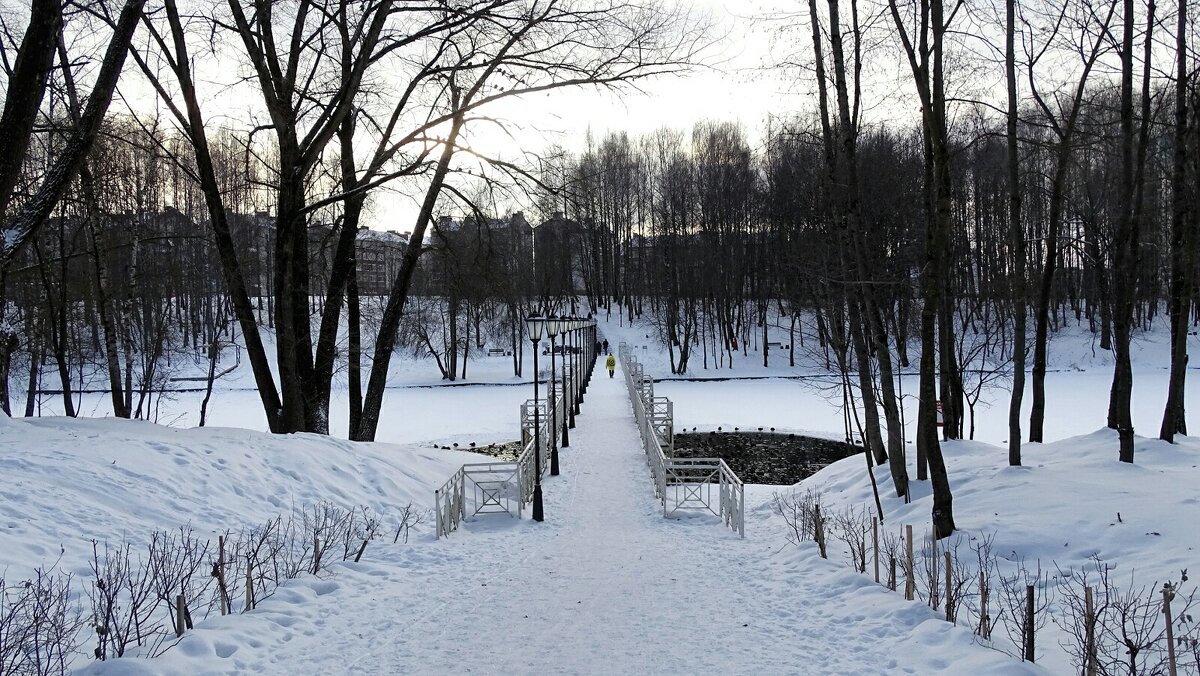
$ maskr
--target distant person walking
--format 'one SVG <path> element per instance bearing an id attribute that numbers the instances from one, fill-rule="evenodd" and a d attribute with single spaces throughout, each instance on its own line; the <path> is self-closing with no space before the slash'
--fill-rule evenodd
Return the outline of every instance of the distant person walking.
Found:
<path id="1" fill-rule="evenodd" d="M 608 370 L 610 379 L 613 378 L 616 365 L 616 360 L 613 355 L 609 354 L 606 360 L 606 367 Z"/>
<path id="2" fill-rule="evenodd" d="M 609 352 L 609 344 L 607 340 L 608 339 L 605 339 L 602 344 L 602 350 L 605 354 Z"/>

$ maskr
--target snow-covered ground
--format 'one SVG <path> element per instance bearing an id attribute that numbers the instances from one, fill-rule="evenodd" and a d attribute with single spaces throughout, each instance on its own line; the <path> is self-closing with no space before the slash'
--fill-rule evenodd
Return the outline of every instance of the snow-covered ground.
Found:
<path id="1" fill-rule="evenodd" d="M 211 618 L 164 656 L 150 662 L 126 659 L 91 665 L 84 674 L 325 673 L 608 673 L 999 674 L 1044 673 L 973 643 L 970 631 L 939 620 L 934 612 L 874 586 L 840 566 L 784 545 L 782 526 L 771 514 L 768 487 L 752 488 L 746 539 L 720 526 L 715 517 L 665 521 L 655 500 L 622 379 L 599 378 L 591 388 L 570 447 L 562 451 L 562 476 L 546 479 L 546 522 L 497 516 L 471 522 L 442 542 L 426 534 L 410 545 L 374 547 L 362 564 L 339 564 L 333 581 L 304 579 L 293 582 L 247 615 Z"/>
<path id="2" fill-rule="evenodd" d="M 373 544 L 360 564 L 337 564 L 333 579 L 295 579 L 250 614 L 209 618 L 162 659 L 91 666 L 99 673 L 365 673 L 472 671 L 713 671 L 819 673 L 1020 673 L 1025 668 L 938 619 L 938 613 L 881 588 L 841 564 L 836 542 L 829 562 L 819 559 L 814 547 L 788 545 L 786 526 L 770 506 L 778 487 L 748 486 L 747 539 L 740 541 L 708 519 L 663 521 L 643 466 L 621 380 L 596 379 L 571 447 L 563 452 L 563 476 L 547 481 L 547 523 L 496 518 L 473 522 L 446 541 L 435 542 L 427 524 L 409 545 Z M 195 420 L 201 394 L 183 393 L 164 403 L 161 418 L 180 428 L 117 420 L 0 419 L 0 569 L 10 581 L 55 561 L 86 583 L 92 538 L 141 542 L 154 530 L 189 524 L 201 535 L 224 533 L 319 500 L 370 507 L 386 517 L 411 502 L 431 508 L 433 492 L 459 464 L 479 457 L 433 446 L 515 440 L 518 405 L 532 394 L 505 358 L 483 357 L 471 364 L 472 385 L 441 388 L 431 363 L 402 361 L 385 401 L 379 444 L 358 444 L 310 435 L 267 436 L 257 397 L 240 374 L 218 388 L 210 405 L 211 424 L 251 429 L 182 429 Z M 1135 356 L 1134 417 L 1139 439 L 1136 465 L 1116 463 L 1116 439 L 1102 429 L 1112 367 L 1086 331 L 1065 331 L 1052 342 L 1045 445 L 1026 444 L 1024 468 L 1006 466 L 1006 390 L 991 392 L 995 405 L 978 411 L 978 442 L 945 444 L 958 525 L 968 539 L 994 534 L 997 555 L 1050 569 L 1078 569 L 1095 556 L 1146 585 L 1177 578 L 1200 543 L 1196 490 L 1200 444 L 1188 438 L 1175 447 L 1154 440 L 1165 392 L 1165 334 L 1142 336 Z M 819 367 L 786 367 L 786 354 L 776 353 L 766 370 L 752 352 L 733 369 L 688 374 L 735 380 L 668 380 L 655 389 L 675 401 L 676 429 L 774 428 L 842 438 L 840 396 L 826 391 Z M 820 490 L 827 510 L 873 504 L 861 455 L 833 465 L 796 488 Z M 930 511 L 928 483 L 917 483 L 911 505 L 890 497 L 886 469 L 877 469 L 888 530 L 910 523 L 922 534 Z M 627 340 L 654 376 L 669 376 L 665 354 L 655 350 L 642 327 L 622 326 L 614 319 L 601 327 L 612 346 Z M 1053 624 L 1039 634 L 1039 657 L 1053 674 L 1071 670 Z M 344 392 L 334 396 L 333 432 L 344 435 Z M 86 395 L 84 414 L 105 415 L 103 395 Z M 1189 399 L 1200 397 L 1195 376 L 1188 375 Z M 905 398 L 911 430 L 916 400 Z"/>

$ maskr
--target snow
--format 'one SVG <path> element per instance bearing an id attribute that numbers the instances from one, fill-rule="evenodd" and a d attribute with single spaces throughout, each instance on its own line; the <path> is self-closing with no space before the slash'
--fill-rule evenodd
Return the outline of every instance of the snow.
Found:
<path id="1" fill-rule="evenodd" d="M 557 477 L 546 480 L 546 523 L 496 516 L 471 520 L 447 539 L 436 541 L 427 522 L 409 544 L 372 543 L 361 563 L 334 563 L 331 577 L 293 579 L 250 613 L 206 618 L 164 657 L 91 663 L 82 655 L 74 665 L 84 674 L 559 672 L 924 673 L 1067 673 L 1072 667 L 1059 645 L 1063 630 L 1049 624 L 1039 636 L 1039 667 L 1016 662 L 1004 654 L 1004 638 L 987 647 L 964 626 L 952 626 L 920 602 L 907 602 L 844 565 L 837 541 L 824 561 L 810 542 L 794 547 L 770 503 L 779 486 L 747 486 L 744 541 L 709 516 L 665 520 L 654 495 L 621 379 L 594 379 Z M 235 529 L 320 500 L 370 507 L 387 517 L 409 503 L 432 508 L 433 491 L 461 464 L 481 456 L 434 447 L 516 440 L 519 404 L 531 395 L 529 383 L 513 376 L 510 358 L 480 357 L 470 361 L 471 385 L 440 388 L 432 363 L 396 359 L 377 445 L 344 442 L 345 392 L 335 390 L 331 419 L 334 436 L 264 434 L 261 407 L 242 366 L 212 396 L 209 424 L 230 426 L 189 429 L 110 419 L 0 419 L 0 570 L 11 581 L 53 562 L 86 582 L 91 538 L 143 542 L 153 530 L 189 524 L 202 536 Z M 1134 422 L 1139 434 L 1136 465 L 1118 464 L 1116 437 L 1103 426 L 1112 364 L 1084 329 L 1066 329 L 1052 341 L 1045 444 L 1024 444 L 1025 467 L 1007 467 L 1007 390 L 991 391 L 994 406 L 979 410 L 978 441 L 944 444 L 961 538 L 993 536 L 1006 573 L 1019 558 L 1048 570 L 1077 570 L 1098 556 L 1120 577 L 1149 585 L 1178 577 L 1199 547 L 1199 440 L 1185 437 L 1175 446 L 1144 437 L 1156 433 L 1166 386 L 1165 330 L 1138 338 L 1134 384 Z M 656 394 L 673 399 L 677 429 L 765 428 L 843 438 L 840 393 L 809 357 L 788 368 L 786 352 L 774 352 L 768 369 L 752 351 L 731 369 L 689 372 L 703 381 L 669 380 L 656 384 Z M 862 456 L 837 462 L 795 488 L 820 490 L 827 511 L 874 505 Z M 917 482 L 911 505 L 891 496 L 886 468 L 879 469 L 886 530 L 910 524 L 922 535 L 930 514 L 929 483 Z M 644 326 L 622 325 L 615 315 L 600 328 L 614 352 L 621 339 L 635 345 L 650 374 L 669 377 L 666 354 L 653 346 Z M 163 403 L 161 419 L 193 425 L 202 393 L 181 393 Z M 903 381 L 909 437 L 915 426 L 915 375 Z M 84 415 L 106 415 L 104 395 L 85 395 Z M 1196 377 L 1188 377 L 1188 397 L 1200 397 Z"/>
<path id="2" fill-rule="evenodd" d="M 969 631 L 940 621 L 932 611 L 872 585 L 838 565 L 797 549 L 781 553 L 782 531 L 766 502 L 771 490 L 760 486 L 747 500 L 761 505 L 750 514 L 744 541 L 710 517 L 664 519 L 653 491 L 622 379 L 594 380 L 569 448 L 561 450 L 563 475 L 545 480 L 546 522 L 497 515 L 472 521 L 443 541 L 433 541 L 427 532 L 410 546 L 375 546 L 362 564 L 338 564 L 333 580 L 297 579 L 251 613 L 207 620 L 166 655 L 151 662 L 124 659 L 89 665 L 85 674 L 348 673 L 450 673 L 670 673 L 725 672 L 1031 674 L 1044 672 L 972 643 Z"/>
<path id="3" fill-rule="evenodd" d="M 431 485 L 441 482 L 462 463 L 479 456 L 470 453 L 384 444 L 359 444 L 307 434 L 279 436 L 239 429 L 202 428 L 186 430 L 121 419 L 10 419 L 0 435 L 0 545 L 0 568 L 14 575 L 54 561 L 62 549 L 60 568 L 82 579 L 89 578 L 90 539 L 144 542 L 154 528 L 171 530 L 188 523 L 201 535 L 222 533 L 327 499 L 348 507 L 365 505 L 385 516 L 413 501 L 425 505 Z"/>
<path id="4" fill-rule="evenodd" d="M 1047 444 L 1024 444 L 1022 467 L 1008 467 L 1005 449 L 977 442 L 944 442 L 943 447 L 954 497 L 954 512 L 965 555 L 974 557 L 967 544 L 993 534 L 995 552 L 1000 556 L 1001 574 L 1010 576 L 1021 559 L 1031 569 L 1039 565 L 1052 576 L 1048 586 L 1053 597 L 1064 582 L 1056 573 L 1092 569 L 1092 556 L 1111 567 L 1113 579 L 1124 586 L 1131 581 L 1152 591 L 1168 580 L 1179 582 L 1181 571 L 1194 566 L 1195 550 L 1200 549 L 1200 535 L 1194 525 L 1200 521 L 1200 505 L 1194 490 L 1200 478 L 1200 440 L 1185 437 L 1176 446 L 1154 439 L 1138 438 L 1135 465 L 1117 462 L 1118 440 L 1115 431 L 1103 430 L 1083 436 Z M 857 455 L 829 466 L 797 487 L 821 492 L 824 509 L 831 513 L 853 507 L 874 507 L 863 458 Z M 931 502 L 929 482 L 917 483 L 911 505 L 894 496 L 886 468 L 877 468 L 886 527 L 899 531 L 904 524 L 914 525 L 915 536 L 928 537 Z M 1061 627 L 1051 624 L 1039 636 L 1039 658 L 1056 673 L 1067 673 L 1072 667 L 1059 643 L 1067 638 Z M 1052 599 L 1052 613 L 1061 608 L 1061 598 Z M 1185 597 L 1195 587 L 1191 582 L 1183 584 Z"/>

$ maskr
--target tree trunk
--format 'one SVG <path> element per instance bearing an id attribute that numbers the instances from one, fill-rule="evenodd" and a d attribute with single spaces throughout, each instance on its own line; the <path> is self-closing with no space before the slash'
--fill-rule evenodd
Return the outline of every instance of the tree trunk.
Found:
<path id="1" fill-rule="evenodd" d="M 316 347 L 313 370 L 309 385 L 307 398 L 311 416 L 317 426 L 309 431 L 328 434 L 329 407 L 341 314 L 342 301 L 354 263 L 358 228 L 366 192 L 352 193 L 358 183 L 354 163 L 353 146 L 354 122 L 352 117 L 347 117 L 338 130 L 341 154 L 342 190 L 352 194 L 344 201 L 342 224 L 332 261 Z"/>
<path id="2" fill-rule="evenodd" d="M 949 286 L 948 275 L 943 275 L 943 286 L 939 308 L 938 326 L 939 330 L 939 385 L 943 415 L 943 437 L 948 440 L 959 439 L 962 435 L 962 425 L 963 391 L 960 372 L 955 355 L 955 314 L 953 310 L 954 298 Z M 948 251 L 943 251 L 942 255 L 944 262 L 949 260 Z"/>
<path id="3" fill-rule="evenodd" d="M 932 137 L 933 162 L 936 187 L 936 216 L 931 226 L 935 234 L 932 246 L 936 260 L 929 261 L 931 295 L 927 295 L 926 302 L 932 302 L 935 309 L 940 301 L 938 294 L 945 286 L 948 264 L 944 257 L 946 239 L 952 228 L 950 154 L 946 114 L 946 101 L 944 89 L 943 50 L 945 27 L 942 0 L 933 0 L 930 15 L 933 30 L 932 109 L 929 118 L 933 126 Z M 933 493 L 932 522 L 938 538 L 949 537 L 956 529 L 952 508 L 952 495 L 948 480 L 948 474 L 935 432 L 926 448 Z M 935 402 L 922 399 L 921 405 L 932 410 L 925 416 L 935 421 L 933 410 Z M 928 343 L 922 349 L 934 349 L 934 344 Z M 932 377 L 929 384 L 932 390 Z"/>
<path id="4" fill-rule="evenodd" d="M 20 176 L 52 66 L 63 23 L 61 0 L 33 0 L 30 5 L 30 19 L 7 81 L 7 95 L 0 119 L 0 215 L 6 213 Z"/>
<path id="5" fill-rule="evenodd" d="M 312 332 L 309 317 L 309 293 L 307 220 L 304 214 L 305 190 L 304 182 L 296 170 L 300 165 L 299 151 L 281 131 L 280 166 L 284 168 L 278 182 L 275 254 L 275 317 L 278 371 L 282 408 L 280 432 L 289 433 L 324 428 L 313 416 L 314 412 L 307 397 L 313 376 Z"/>
<path id="6" fill-rule="evenodd" d="M 94 269 L 93 279 L 96 296 L 96 309 L 103 335 L 106 367 L 114 416 L 128 419 L 131 415 L 121 383 L 122 373 L 117 342 L 116 313 L 109 294 L 108 270 L 105 258 L 106 252 L 102 246 L 104 231 L 97 225 L 102 216 L 95 194 L 93 177 L 85 161 L 80 168 L 80 188 L 83 198 L 85 212 L 84 219 L 90 240 Z M 81 112 L 75 83 L 64 43 L 59 35 L 57 46 L 63 73 L 63 77 L 72 119 L 75 124 L 79 124 Z"/>
<path id="7" fill-rule="evenodd" d="M 104 260 L 105 253 L 101 246 L 102 235 L 94 220 L 98 216 L 93 213 L 86 217 L 92 246 L 94 269 L 94 285 L 97 297 L 97 310 L 103 335 L 106 364 L 114 416 L 128 419 L 130 415 L 122 385 L 122 373 L 115 321 L 115 311 L 108 292 L 107 264 Z M 91 182 L 89 177 L 84 179 L 84 183 Z M 92 201 L 89 211 L 96 206 Z M 91 189 L 85 189 L 89 194 Z"/>
<path id="8" fill-rule="evenodd" d="M 175 49 L 174 70 L 185 102 L 186 120 L 181 119 L 193 148 L 199 181 L 231 303 L 241 331 L 259 395 L 270 430 L 276 434 L 284 431 L 281 421 L 281 401 L 258 327 L 257 317 L 249 297 L 244 274 L 237 256 L 237 246 L 232 237 L 205 130 L 205 122 L 201 113 L 190 69 L 191 60 L 188 55 L 184 33 L 175 0 L 165 0 L 164 6 L 171 29 L 172 41 Z M 151 71 L 140 58 L 138 64 L 146 74 Z"/>
<path id="9" fill-rule="evenodd" d="M 1131 416 L 1132 372 L 1130 349 L 1139 265 L 1139 240 L 1144 192 L 1144 173 L 1150 121 L 1150 55 L 1155 7 L 1153 0 L 1148 5 L 1146 34 L 1144 38 L 1145 62 L 1142 83 L 1141 127 L 1135 140 L 1133 100 L 1133 41 L 1135 20 L 1133 0 L 1124 0 L 1120 128 L 1123 159 L 1121 169 L 1121 204 L 1125 206 L 1125 212 L 1117 225 L 1114 240 L 1114 296 L 1113 329 L 1115 362 L 1108 417 L 1108 426 L 1118 430 L 1120 442 L 1119 460 L 1132 463 L 1134 459 L 1133 426 Z"/>
<path id="10" fill-rule="evenodd" d="M 881 464 L 889 458 L 884 447 L 870 363 L 870 358 L 860 310 L 855 299 L 847 297 L 849 326 L 858 374 L 864 414 L 865 445 L 875 459 L 876 464 Z M 838 352 L 840 362 L 844 362 L 845 348 L 841 347 Z M 897 495 L 902 496 L 901 486 L 897 486 Z M 900 460 L 903 467 L 903 455 Z"/>
<path id="11" fill-rule="evenodd" d="M 1008 102 L 1006 135 L 1007 147 L 1008 213 L 1013 270 L 1011 288 L 1013 311 L 1013 379 L 1009 410 L 1009 466 L 1021 466 L 1021 409 L 1025 384 L 1026 344 L 1026 253 L 1024 228 L 1021 219 L 1021 195 L 1017 131 L 1018 113 L 1015 68 L 1015 40 L 1016 24 L 1015 0 L 1006 0 L 1006 44 L 1005 61 Z M 971 439 L 974 435 L 974 405 L 971 409 Z"/>
<path id="12" fill-rule="evenodd" d="M 1190 141 L 1187 103 L 1188 87 L 1186 30 L 1187 26 L 1187 0 L 1179 0 L 1177 19 L 1176 47 L 1177 55 L 1174 149 L 1172 175 L 1171 259 L 1169 308 L 1171 333 L 1171 364 L 1167 400 L 1160 429 L 1160 439 L 1174 443 L 1174 434 L 1187 434 L 1184 400 L 1187 361 L 1188 312 L 1196 259 L 1196 242 L 1191 205 L 1192 191 L 1185 188 L 1187 177 L 1187 145 Z"/>
<path id="13" fill-rule="evenodd" d="M 363 407 L 361 376 L 361 329 L 360 300 L 357 282 L 357 270 L 356 257 L 352 258 L 347 284 L 348 341 L 348 355 L 349 439 L 358 439 L 360 435 Z"/>
<path id="14" fill-rule="evenodd" d="M 49 168 L 41 184 L 35 193 L 5 227 L 4 237 L 0 245 L 0 259 L 6 264 L 18 249 L 35 234 L 57 204 L 89 153 L 109 105 L 140 17 L 145 0 L 126 0 L 118 19 L 90 96 L 76 128 Z M 55 46 L 52 37 L 45 47 L 52 56 Z M 8 196 L 0 191 L 0 198 L 7 202 Z M 10 97 L 6 105 L 21 97 Z M 0 153 L 8 153 L 7 148 L 0 148 Z"/>
<path id="15" fill-rule="evenodd" d="M 24 414 L 25 418 L 34 416 L 40 382 L 41 369 L 45 356 L 44 347 L 40 346 L 35 352 L 31 347 L 30 362 L 26 392 L 26 402 Z"/>
<path id="16" fill-rule="evenodd" d="M 357 441 L 374 441 L 377 430 L 389 365 L 413 274 L 421 252 L 426 229 L 431 219 L 454 153 L 454 147 L 463 123 L 463 115 L 457 115 L 454 119 L 429 187 L 399 270 L 387 300 L 376 341 L 372 366 L 363 407 L 362 423 Z"/>
<path id="17" fill-rule="evenodd" d="M 933 492 L 932 520 L 937 538 L 948 537 L 956 528 L 953 517 L 951 493 L 946 469 L 936 431 L 936 394 L 934 356 L 937 349 L 936 314 L 940 305 L 948 265 L 944 259 L 945 241 L 951 227 L 950 158 L 943 65 L 944 34 L 947 29 L 942 0 L 922 1 L 919 51 L 907 32 L 896 1 L 889 0 L 889 9 L 907 56 L 921 104 L 932 196 L 932 209 L 928 217 L 925 241 L 925 261 L 920 273 L 923 299 L 921 335 L 922 339 L 920 398 L 917 437 L 918 454 L 924 454 L 928 464 Z M 925 43 L 929 33 L 932 37 L 932 46 Z"/>
<path id="18" fill-rule="evenodd" d="M 1052 184 L 1045 250 L 1045 256 L 1035 313 L 1035 337 L 1032 373 L 1032 400 L 1030 422 L 1030 442 L 1043 443 L 1043 429 L 1045 405 L 1045 379 L 1047 364 L 1048 339 L 1052 289 L 1057 264 L 1065 172 L 1069 154 L 1069 147 L 1066 139 L 1061 139 L 1057 154 L 1057 164 Z"/>

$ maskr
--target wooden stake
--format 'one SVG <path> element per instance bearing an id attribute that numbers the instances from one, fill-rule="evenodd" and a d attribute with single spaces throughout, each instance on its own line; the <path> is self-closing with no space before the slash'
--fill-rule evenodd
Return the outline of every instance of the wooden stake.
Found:
<path id="1" fill-rule="evenodd" d="M 873 517 L 872 524 L 872 543 L 874 567 L 874 579 L 877 585 L 880 581 L 880 568 L 879 553 L 878 530 L 879 524 L 878 517 Z"/>
<path id="2" fill-rule="evenodd" d="M 244 612 L 254 608 L 254 602 L 253 579 L 252 575 L 253 565 L 252 560 L 248 559 L 247 561 L 246 576 L 246 595 Z"/>
<path id="3" fill-rule="evenodd" d="M 936 525 L 932 525 L 930 534 L 931 552 L 930 564 L 931 568 L 929 597 L 929 604 L 932 609 L 936 609 L 937 605 L 937 600 L 936 596 L 939 574 L 938 567 L 940 562 L 938 541 L 936 531 Z"/>
<path id="4" fill-rule="evenodd" d="M 952 559 L 950 551 L 944 551 L 945 580 L 945 591 L 944 600 L 946 621 L 952 623 L 956 623 L 954 608 L 952 580 Z"/>
<path id="5" fill-rule="evenodd" d="M 1086 642 L 1085 671 L 1085 676 L 1097 676 L 1097 648 L 1095 640 L 1095 628 L 1096 620 L 1093 599 L 1093 590 L 1090 586 L 1085 588 L 1085 638 Z"/>
<path id="6" fill-rule="evenodd" d="M 185 600 L 183 593 L 176 596 L 175 604 L 176 626 L 176 636 L 180 637 L 183 635 L 185 627 L 185 609 L 186 607 Z"/>
<path id="7" fill-rule="evenodd" d="M 1031 663 L 1035 662 L 1035 638 L 1034 634 L 1035 630 L 1035 587 L 1032 585 L 1027 585 L 1026 594 L 1026 612 L 1025 659 Z"/>
<path id="8" fill-rule="evenodd" d="M 219 538 L 218 558 L 216 570 L 216 574 L 220 596 L 220 611 L 221 615 L 225 615 L 231 612 L 231 605 L 228 590 L 226 583 L 224 570 L 225 566 L 225 538 L 222 534 Z"/>
<path id="9" fill-rule="evenodd" d="M 1164 583 L 1163 590 L 1163 611 L 1165 615 L 1166 627 L 1166 638 L 1168 654 L 1168 670 L 1169 676 L 1177 676 L 1177 665 L 1172 623 L 1171 602 L 1174 595 L 1173 586 L 1169 583 Z"/>
<path id="10" fill-rule="evenodd" d="M 814 505 L 814 520 L 815 538 L 819 548 L 819 553 L 822 558 L 827 558 L 826 546 L 824 534 L 823 517 L 822 517 L 819 504 Z"/>
<path id="11" fill-rule="evenodd" d="M 990 623 L 990 617 L 988 613 L 988 604 L 990 592 L 987 578 L 985 572 L 980 572 L 980 580 L 979 584 L 980 594 L 980 614 L 979 635 L 985 639 L 990 639 L 991 628 Z"/>
<path id="12" fill-rule="evenodd" d="M 914 600 L 915 592 L 915 584 L 914 575 L 915 569 L 913 547 L 913 530 L 911 525 L 905 525 L 906 552 L 906 564 L 905 571 L 906 575 L 905 600 Z"/>

